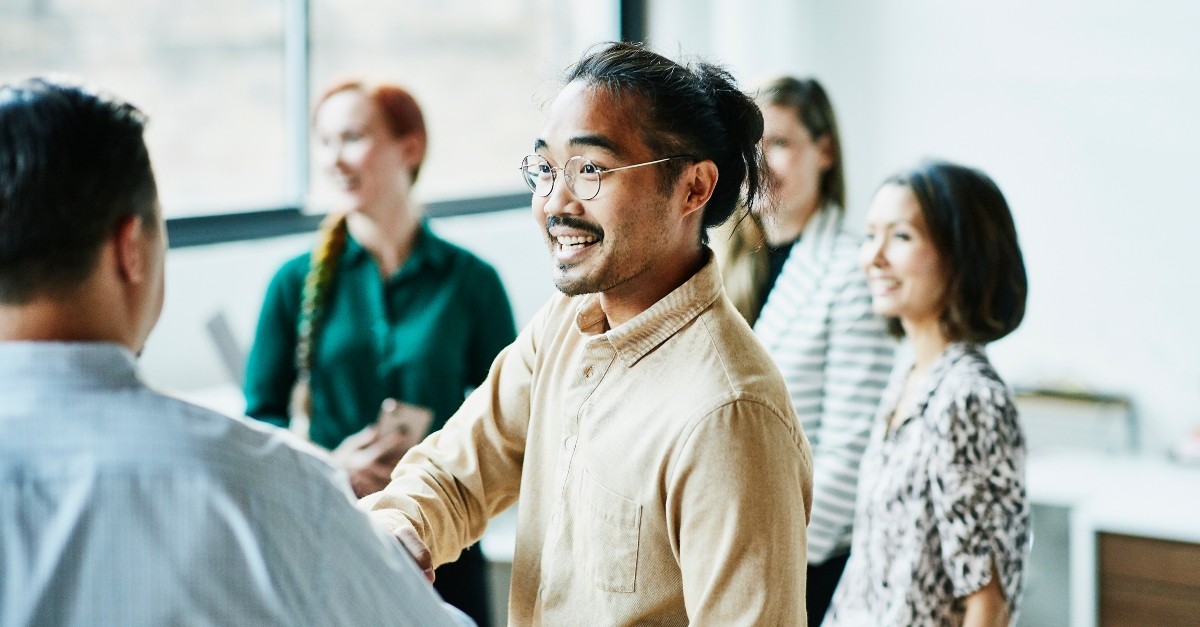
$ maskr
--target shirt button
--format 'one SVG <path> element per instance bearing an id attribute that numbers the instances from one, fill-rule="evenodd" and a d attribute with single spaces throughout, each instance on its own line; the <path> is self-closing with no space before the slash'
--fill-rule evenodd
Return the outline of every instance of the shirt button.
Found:
<path id="1" fill-rule="evenodd" d="M 569 451 L 573 449 L 575 445 L 576 439 L 574 436 L 569 436 L 564 439 L 563 443 L 564 449 Z"/>
<path id="2" fill-rule="evenodd" d="M 583 376 L 586 378 L 590 378 L 594 370 L 592 365 L 586 365 L 583 370 Z"/>

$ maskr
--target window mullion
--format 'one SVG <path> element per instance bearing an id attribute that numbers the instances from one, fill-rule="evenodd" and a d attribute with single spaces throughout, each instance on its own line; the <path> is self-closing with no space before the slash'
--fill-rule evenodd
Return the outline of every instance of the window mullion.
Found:
<path id="1" fill-rule="evenodd" d="M 298 207 L 306 207 L 309 187 L 309 168 L 308 115 L 310 92 L 311 60 L 311 0 L 282 0 L 284 5 L 284 102 L 287 130 L 287 193 L 292 203 Z"/>

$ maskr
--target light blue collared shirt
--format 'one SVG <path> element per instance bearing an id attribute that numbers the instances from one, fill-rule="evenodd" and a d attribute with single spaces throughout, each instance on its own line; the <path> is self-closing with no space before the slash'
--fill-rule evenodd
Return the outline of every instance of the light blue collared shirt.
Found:
<path id="1" fill-rule="evenodd" d="M 274 427 L 224 416 L 155 392 L 139 381 L 134 356 L 121 345 L 94 343 L 0 342 L 0 627 L 35 625 L 469 625 L 467 618 L 443 604 L 399 544 L 381 534 L 353 504 L 344 474 L 318 451 Z"/>

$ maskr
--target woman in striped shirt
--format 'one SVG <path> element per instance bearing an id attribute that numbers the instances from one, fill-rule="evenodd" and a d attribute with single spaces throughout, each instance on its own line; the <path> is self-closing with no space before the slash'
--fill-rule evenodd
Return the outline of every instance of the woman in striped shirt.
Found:
<path id="1" fill-rule="evenodd" d="M 830 100 L 817 80 L 785 77 L 768 82 L 758 93 L 765 124 L 762 148 L 776 186 L 777 205 L 761 214 L 753 213 L 710 238 L 719 252 L 728 295 L 750 323 L 782 373 L 813 450 L 813 506 L 808 532 L 808 624 L 819 625 L 848 558 L 860 459 L 867 443 L 873 417 L 892 365 L 894 345 L 881 318 L 873 313 L 865 279 L 856 262 L 860 239 L 844 229 L 845 188 L 838 129 Z"/>

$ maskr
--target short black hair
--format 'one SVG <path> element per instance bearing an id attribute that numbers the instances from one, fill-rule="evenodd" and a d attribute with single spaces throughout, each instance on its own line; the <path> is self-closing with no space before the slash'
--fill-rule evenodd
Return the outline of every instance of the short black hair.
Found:
<path id="1" fill-rule="evenodd" d="M 580 81 L 603 88 L 616 97 L 631 96 L 638 98 L 639 116 L 648 121 L 642 135 L 646 145 L 660 156 L 686 155 L 695 160 L 712 160 L 717 167 L 719 175 L 716 187 L 704 210 L 700 241 L 707 243 L 707 229 L 722 223 L 733 213 L 743 192 L 746 206 L 752 206 L 764 191 L 763 163 L 760 146 L 764 125 L 761 111 L 750 96 L 740 90 L 731 75 L 719 66 L 704 62 L 695 62 L 685 66 L 634 43 L 610 42 L 594 47 L 566 72 L 565 83 Z M 676 159 L 664 165 L 660 188 L 665 193 L 671 189 L 687 164 Z"/>
<path id="2" fill-rule="evenodd" d="M 157 228 L 157 188 L 143 135 L 147 117 L 134 106 L 115 97 L 94 90 L 73 79 L 39 77 L 0 85 L 0 303 L 21 304 L 40 296 L 58 294 L 84 280 L 94 267 L 100 248 L 122 219 L 132 215 L 141 216 L 148 227 Z"/>
<path id="3" fill-rule="evenodd" d="M 910 189 L 918 202 L 931 239 L 948 268 L 947 307 L 941 318 L 942 331 L 950 341 L 990 342 L 1006 336 L 1018 327 L 1024 317 L 1028 287 L 1026 272 L 1011 211 L 999 187 L 983 171 L 942 161 L 928 160 L 907 171 L 888 178 L 884 184 L 900 185 Z M 890 331 L 898 337 L 904 334 L 897 320 L 889 320 Z"/>

